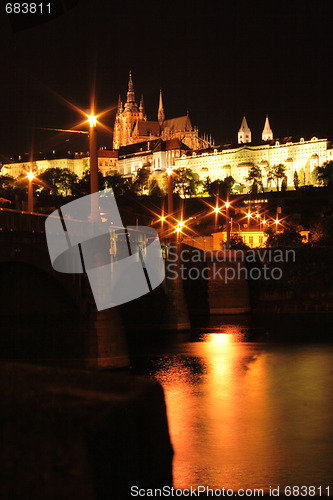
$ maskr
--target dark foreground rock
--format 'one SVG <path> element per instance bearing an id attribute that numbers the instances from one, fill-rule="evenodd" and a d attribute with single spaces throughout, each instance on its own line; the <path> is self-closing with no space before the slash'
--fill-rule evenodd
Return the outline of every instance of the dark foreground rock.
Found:
<path id="1" fill-rule="evenodd" d="M 130 485 L 153 488 L 172 484 L 172 447 L 170 443 L 163 390 L 159 384 L 127 373 L 112 372 L 85 371 L 9 363 L 1 363 L 1 424 L 3 439 L 1 450 L 1 473 L 0 498 L 41 499 L 121 499 L 130 498 Z"/>

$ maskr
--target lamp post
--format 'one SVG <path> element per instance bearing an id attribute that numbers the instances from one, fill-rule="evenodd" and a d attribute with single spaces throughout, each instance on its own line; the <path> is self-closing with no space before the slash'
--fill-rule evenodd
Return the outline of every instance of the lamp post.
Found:
<path id="1" fill-rule="evenodd" d="M 173 181 L 172 177 L 173 171 L 172 167 L 168 167 L 167 169 L 168 179 L 168 213 L 170 216 L 173 212 Z"/>
<path id="2" fill-rule="evenodd" d="M 229 196 L 228 194 L 227 200 L 225 204 L 226 211 L 226 215 L 227 233 L 227 237 L 226 246 L 227 250 L 229 250 L 230 244 L 230 229 L 229 210 L 230 204 L 229 200 Z"/>
<path id="3" fill-rule="evenodd" d="M 96 116 L 92 113 L 89 117 L 89 124 L 90 128 L 89 137 L 89 143 L 90 165 L 90 180 L 91 194 L 98 192 L 98 165 L 97 142 L 97 137 L 96 128 L 97 120 Z M 91 218 L 96 219 L 98 215 L 98 210 L 99 208 L 98 203 L 98 199 L 93 196 L 91 204 Z"/>
<path id="4" fill-rule="evenodd" d="M 27 175 L 29 181 L 28 186 L 28 211 L 29 213 L 33 213 L 33 184 L 32 182 L 34 178 L 34 174 L 31 170 Z"/>

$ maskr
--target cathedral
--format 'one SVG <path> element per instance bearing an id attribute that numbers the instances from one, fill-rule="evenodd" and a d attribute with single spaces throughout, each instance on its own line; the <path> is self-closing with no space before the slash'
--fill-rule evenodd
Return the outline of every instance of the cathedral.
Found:
<path id="1" fill-rule="evenodd" d="M 197 126 L 193 128 L 188 114 L 183 116 L 171 119 L 165 119 L 165 115 L 162 97 L 162 92 L 160 91 L 157 121 L 153 121 L 147 120 L 147 116 L 145 112 L 143 98 L 142 96 L 139 105 L 136 102 L 131 72 L 130 71 L 128 84 L 127 99 L 123 105 L 120 95 L 116 116 L 114 128 L 113 143 L 114 150 L 119 150 L 119 148 L 128 145 L 159 139 L 166 141 L 173 139 L 178 139 L 192 150 L 202 149 L 213 146 L 212 138 L 204 137 L 200 137 Z"/>

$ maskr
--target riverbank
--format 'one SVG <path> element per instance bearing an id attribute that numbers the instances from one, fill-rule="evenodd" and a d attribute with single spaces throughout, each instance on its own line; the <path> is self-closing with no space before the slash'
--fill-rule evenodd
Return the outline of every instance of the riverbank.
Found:
<path id="1" fill-rule="evenodd" d="M 129 498 L 130 485 L 139 484 L 146 488 L 172 485 L 172 447 L 170 441 L 163 390 L 158 383 L 133 375 L 129 371 L 105 372 L 90 370 L 72 370 L 63 368 L 7 363 L 0 363 L 3 436 L 4 441 L 1 450 L 1 461 L 2 479 L 0 489 L 0 498 L 32 498 L 36 500 L 67 498 L 77 498 L 89 500 L 108 498 Z"/>

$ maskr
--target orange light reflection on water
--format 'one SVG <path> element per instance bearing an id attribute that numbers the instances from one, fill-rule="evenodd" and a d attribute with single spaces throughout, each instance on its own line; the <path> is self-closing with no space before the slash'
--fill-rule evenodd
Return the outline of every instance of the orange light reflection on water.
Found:
<path id="1" fill-rule="evenodd" d="M 175 450 L 174 465 L 174 487 L 181 488 L 202 485 L 218 488 L 223 486 L 235 489 L 242 487 L 258 487 L 268 489 L 270 485 L 281 484 L 281 477 L 288 479 L 288 474 L 296 480 L 299 469 L 292 470 L 293 459 L 301 471 L 300 462 L 304 454 L 303 446 L 312 446 L 307 435 L 302 434 L 303 442 L 297 441 L 289 448 L 304 416 L 303 395 L 310 386 L 312 396 L 318 398 L 318 382 L 313 376 L 320 368 L 317 360 L 311 360 L 310 369 L 306 358 L 294 358 L 293 353 L 286 353 L 283 349 L 273 352 L 262 344 L 241 342 L 242 336 L 240 330 L 233 333 L 209 333 L 202 336 L 202 341 L 184 345 L 184 349 L 164 365 L 162 361 L 156 377 L 164 386 L 171 438 Z M 305 458 L 304 465 L 311 469 L 311 459 Z M 319 432 L 315 419 L 313 431 L 317 437 Z M 322 405 L 324 394 L 319 394 Z"/>

